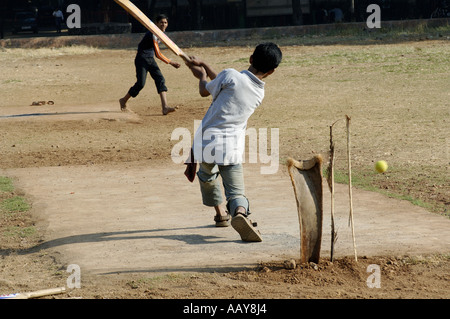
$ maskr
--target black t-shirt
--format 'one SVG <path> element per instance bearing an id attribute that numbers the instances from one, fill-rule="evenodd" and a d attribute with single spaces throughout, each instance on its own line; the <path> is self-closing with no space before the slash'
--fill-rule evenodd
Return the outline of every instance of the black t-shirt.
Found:
<path id="1" fill-rule="evenodd" d="M 139 54 L 144 57 L 154 57 L 155 53 L 153 41 L 153 35 L 149 30 L 145 35 L 141 41 L 138 46 L 138 54 Z"/>

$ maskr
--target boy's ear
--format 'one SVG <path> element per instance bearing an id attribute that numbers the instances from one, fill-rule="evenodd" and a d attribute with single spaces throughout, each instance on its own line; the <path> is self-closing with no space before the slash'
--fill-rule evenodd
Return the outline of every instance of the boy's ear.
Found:
<path id="1" fill-rule="evenodd" d="M 275 69 L 273 69 L 264 74 L 263 78 L 265 78 L 271 75 L 275 72 Z"/>

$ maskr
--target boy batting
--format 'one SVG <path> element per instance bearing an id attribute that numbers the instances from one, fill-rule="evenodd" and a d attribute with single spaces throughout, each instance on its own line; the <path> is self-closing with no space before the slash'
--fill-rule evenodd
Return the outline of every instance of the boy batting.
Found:
<path id="1" fill-rule="evenodd" d="M 226 69 L 219 73 L 215 72 L 208 64 L 197 57 L 191 57 L 192 62 L 188 65 L 195 77 L 199 79 L 199 92 L 202 97 L 212 96 L 213 100 L 195 135 L 192 155 L 190 165 L 192 166 L 199 161 L 199 169 L 197 173 L 199 180 L 203 204 L 210 207 L 214 207 L 216 213 L 214 220 L 217 226 L 228 226 L 231 218 L 231 225 L 239 234 L 242 240 L 248 242 L 258 242 L 263 241 L 261 235 L 248 218 L 250 213 L 248 200 L 245 194 L 242 160 L 245 149 L 245 135 L 248 119 L 262 102 L 264 95 L 264 79 L 273 73 L 281 61 L 283 53 L 275 43 L 264 43 L 257 46 L 249 59 L 250 65 L 248 69 L 241 72 L 234 69 Z M 223 206 L 223 201 L 221 188 L 218 178 L 220 174 L 226 197 L 226 207 Z"/>

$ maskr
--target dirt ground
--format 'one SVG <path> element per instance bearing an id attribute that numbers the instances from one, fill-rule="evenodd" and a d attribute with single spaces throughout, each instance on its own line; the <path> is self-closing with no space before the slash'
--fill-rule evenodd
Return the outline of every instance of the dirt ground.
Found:
<path id="1" fill-rule="evenodd" d="M 326 154 L 329 146 L 329 125 L 349 114 L 352 119 L 352 160 L 354 175 L 363 186 L 380 189 L 391 196 L 412 201 L 448 221 L 449 118 L 450 46 L 448 41 L 422 41 L 391 44 L 361 45 L 282 46 L 285 61 L 268 80 L 264 105 L 250 118 L 249 127 L 280 129 L 280 163 L 288 157 L 304 159 L 318 153 Z M 93 166 L 110 164 L 127 166 L 137 161 L 155 167 L 168 164 L 174 142 L 170 138 L 172 131 L 179 126 L 193 131 L 194 120 L 201 120 L 211 101 L 198 96 L 196 82 L 185 66 L 178 70 L 162 65 L 169 89 L 168 100 L 179 110 L 167 116 L 162 116 L 158 97 L 150 80 L 138 98 L 130 100 L 129 106 L 136 114 L 119 112 L 118 99 L 124 95 L 135 80 L 133 61 L 135 50 L 101 50 L 85 47 L 57 49 L 9 49 L 0 51 L 2 70 L 0 77 L 0 104 L 1 170 L 46 167 Z M 265 261 L 255 268 L 238 271 L 222 271 L 157 274 L 111 274 L 107 276 L 83 275 L 83 288 L 71 290 L 53 298 L 165 298 L 169 299 L 218 298 L 240 299 L 367 298 L 449 298 L 449 250 L 418 255 L 360 256 L 356 263 L 352 256 L 343 256 L 331 263 L 325 256 L 319 264 L 298 265 L 294 270 L 287 267 L 284 260 Z M 47 237 L 40 226 L 44 222 L 35 206 L 30 212 L 3 220 L 3 226 L 36 227 L 37 232 L 30 236 L 12 236 L 2 235 L 0 293 L 5 294 L 65 285 L 66 267 L 57 254 L 34 249 Z M 189 54 L 202 56 L 218 69 L 230 67 L 245 70 L 252 47 L 225 47 L 185 50 Z M 367 268 L 371 263 L 381 267 L 381 288 L 368 288 L 366 281 L 369 275 Z M 345 159 L 345 124 L 336 125 L 337 158 Z M 384 174 L 375 174 L 372 164 L 379 159 L 386 159 L 390 169 Z M 3 199 L 17 195 L 28 196 L 21 189 L 1 195 Z M 102 105 L 117 105 L 117 112 L 101 112 Z M 51 101 L 54 105 L 31 106 L 33 101 Z M 346 161 L 338 161 L 338 170 L 345 175 Z"/>

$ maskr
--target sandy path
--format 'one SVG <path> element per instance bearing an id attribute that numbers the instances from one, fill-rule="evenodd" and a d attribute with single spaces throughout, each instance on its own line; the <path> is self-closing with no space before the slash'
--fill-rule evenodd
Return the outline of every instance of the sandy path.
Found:
<path id="1" fill-rule="evenodd" d="M 265 261 L 299 257 L 299 231 L 297 213 L 292 187 L 285 167 L 274 175 L 260 175 L 260 166 L 246 164 L 246 183 L 253 213 L 252 218 L 257 221 L 263 236 L 263 243 L 242 243 L 233 228 L 215 228 L 212 221 L 213 213 L 211 209 L 202 206 L 197 182 L 190 184 L 183 175 L 184 166 L 171 163 L 155 167 L 149 161 L 134 163 L 111 165 L 9 169 L 1 173 L 14 177 L 17 186 L 31 198 L 35 215 L 39 217 L 39 225 L 46 227 L 45 241 L 36 248 L 58 252 L 63 262 L 80 265 L 82 270 L 95 273 L 138 272 L 156 273 L 170 271 L 231 270 Z M 428 212 L 407 202 L 388 198 L 379 194 L 355 189 L 353 193 L 358 256 L 418 254 L 448 251 L 450 240 L 450 220 Z M 337 184 L 336 195 L 336 213 L 338 237 L 336 256 L 353 255 L 353 250 L 350 229 L 347 225 L 348 211 L 347 186 Z M 322 256 L 329 256 L 330 237 L 329 204 L 329 193 L 324 184 L 324 231 Z M 274 210 L 278 205 L 284 208 Z"/>

